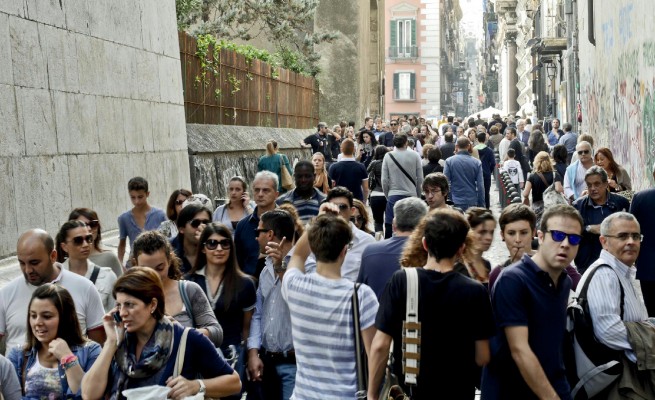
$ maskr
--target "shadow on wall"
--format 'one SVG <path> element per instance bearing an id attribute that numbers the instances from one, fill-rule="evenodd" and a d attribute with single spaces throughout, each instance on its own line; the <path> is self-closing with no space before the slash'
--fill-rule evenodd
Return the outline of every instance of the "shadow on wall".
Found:
<path id="1" fill-rule="evenodd" d="M 213 202 L 215 198 L 223 199 L 227 197 L 227 192 L 226 188 L 229 181 L 235 175 L 242 176 L 250 185 L 257 171 L 257 163 L 260 157 L 265 154 L 266 143 L 270 139 L 276 140 L 281 153 L 287 155 L 293 165 L 295 160 L 310 159 L 311 155 L 311 149 L 301 149 L 299 143 L 307 136 L 314 133 L 313 129 L 305 130 L 295 129 L 237 126 L 187 124 L 187 132 L 191 181 L 191 188 L 193 192 L 206 194 Z"/>

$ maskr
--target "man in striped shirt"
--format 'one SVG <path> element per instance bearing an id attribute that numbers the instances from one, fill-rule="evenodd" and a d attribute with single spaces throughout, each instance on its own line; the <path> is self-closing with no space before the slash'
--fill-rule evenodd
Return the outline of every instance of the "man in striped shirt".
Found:
<path id="1" fill-rule="evenodd" d="M 319 206 L 325 199 L 325 195 L 314 187 L 315 172 L 313 164 L 309 161 L 304 160 L 298 162 L 294 169 L 294 174 L 295 188 L 282 195 L 276 200 L 276 204 L 280 205 L 284 203 L 290 203 L 295 207 L 303 223 L 307 223 L 318 214 Z"/>
<path id="2" fill-rule="evenodd" d="M 341 268 L 352 239 L 352 232 L 348 223 L 338 215 L 339 209 L 335 204 L 323 203 L 319 215 L 297 243 L 282 282 L 282 294 L 290 309 L 293 341 L 296 353 L 297 372 L 293 398 L 297 400 L 316 399 L 341 399 L 354 398 L 357 388 L 355 344 L 351 302 L 354 286 L 350 280 L 341 277 Z M 379 304 L 374 293 L 367 285 L 361 285 L 358 291 L 360 319 L 360 327 L 365 347 L 368 354 L 375 329 L 373 325 Z M 316 257 L 317 264 L 315 272 L 305 274 L 304 264 L 311 251 Z"/>
<path id="3" fill-rule="evenodd" d="M 594 269 L 600 268 L 593 276 L 589 284 L 587 294 L 590 316 L 593 323 L 594 334 L 599 341 L 614 350 L 623 350 L 627 358 L 634 363 L 638 362 L 637 357 L 628 340 L 628 332 L 623 321 L 644 321 L 648 319 L 648 313 L 639 293 L 634 286 L 636 271 L 634 264 L 639 254 L 642 237 L 639 224 L 632 214 L 625 212 L 617 212 L 606 217 L 600 225 L 600 241 L 603 247 L 599 259 L 588 268 L 582 278 L 578 288 L 582 288 L 588 277 Z M 621 288 L 623 288 L 623 313 L 621 316 Z"/>

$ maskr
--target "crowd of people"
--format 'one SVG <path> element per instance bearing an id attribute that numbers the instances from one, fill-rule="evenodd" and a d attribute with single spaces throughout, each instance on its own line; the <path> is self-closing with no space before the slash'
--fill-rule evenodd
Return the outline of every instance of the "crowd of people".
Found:
<path id="1" fill-rule="evenodd" d="M 0 332 L 6 345 L 6 358 L 0 357 L 0 388 L 5 399 L 126 398 L 140 389 L 178 400 L 191 396 L 231 399 L 377 399 L 390 385 L 393 399 L 403 392 L 411 399 L 473 399 L 478 389 L 483 399 L 574 399 L 582 390 L 587 399 L 655 398 L 653 354 L 655 303 L 655 246 L 640 246 L 655 241 L 655 225 L 650 208 L 655 202 L 655 188 L 633 194 L 630 178 L 607 147 L 595 148 L 592 135 L 579 135 L 556 119 L 547 122 L 495 117 L 489 121 L 446 117 L 436 122 L 407 116 L 388 121 L 367 117 L 359 130 L 354 123 L 318 124 L 317 131 L 303 140 L 301 146 L 311 148 L 312 158 L 292 163 L 271 139 L 252 183 L 237 175 L 228 181 L 226 202 L 215 207 L 207 196 L 182 188 L 171 193 L 165 210 L 149 204 L 149 181 L 137 176 L 126 185 L 133 207 L 118 217 L 120 243 L 117 255 L 101 246 L 101 223 L 95 210 L 76 207 L 54 237 L 39 228 L 26 231 L 18 239 L 16 253 L 22 274 L 0 289 Z M 583 297 L 593 329 L 591 339 L 611 352 L 621 371 L 601 384 L 581 376 L 580 363 L 566 357 L 572 345 L 566 310 Z M 491 179 L 497 170 L 506 170 L 524 201 L 505 206 L 498 217 L 491 210 Z M 487 258 L 497 225 L 510 257 L 495 267 Z M 561 200 L 556 204 L 544 199 L 554 193 Z"/>

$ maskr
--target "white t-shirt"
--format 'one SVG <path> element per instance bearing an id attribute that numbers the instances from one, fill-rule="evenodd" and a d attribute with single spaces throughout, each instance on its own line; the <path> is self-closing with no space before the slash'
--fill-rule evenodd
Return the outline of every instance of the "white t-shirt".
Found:
<path id="1" fill-rule="evenodd" d="M 341 268 L 341 276 L 355 283 L 358 276 L 361 265 L 361 260 L 364 249 L 370 244 L 376 242 L 373 236 L 359 229 L 351 222 L 349 222 L 353 235 L 352 248 L 348 250 Z M 314 254 L 311 252 L 305 264 L 305 270 L 307 273 L 314 272 L 316 267 L 316 260 Z"/>
<path id="2" fill-rule="evenodd" d="M 7 350 L 13 347 L 22 346 L 25 342 L 25 337 L 27 326 L 28 307 L 32 294 L 38 287 L 28 283 L 22 275 L 11 281 L 0 290 L 0 335 L 5 336 Z M 89 330 L 102 326 L 104 313 L 100 295 L 90 280 L 66 270 L 58 262 L 54 266 L 60 270 L 58 277 L 52 282 L 60 285 L 67 289 L 73 298 L 82 333 L 85 334 Z"/>
<path id="3" fill-rule="evenodd" d="M 316 273 L 303 274 L 297 268 L 291 268 L 285 273 L 282 284 L 282 295 L 288 304 L 291 318 L 293 342 L 296 353 L 297 369 L 293 398 L 297 400 L 321 399 L 353 399 L 356 391 L 355 348 L 351 301 L 354 287 L 352 282 L 343 278 L 336 280 L 326 278 Z M 374 324 L 378 306 L 377 298 L 371 288 L 362 283 L 358 291 L 361 330 L 367 329 Z"/>
<path id="4" fill-rule="evenodd" d="M 107 312 L 115 306 L 115 301 L 112 294 L 113 288 L 117 278 L 116 274 L 109 268 L 97 266 L 101 269 L 100 270 L 95 283 L 95 286 L 100 295 L 105 312 Z M 87 259 L 87 271 L 84 277 L 90 280 L 95 266 L 98 265 Z M 70 270 L 68 259 L 62 265 L 66 270 Z"/>
<path id="5" fill-rule="evenodd" d="M 502 167 L 505 171 L 507 171 L 510 177 L 513 184 L 519 184 L 520 182 L 524 182 L 523 174 L 521 166 L 519 162 L 514 159 L 509 159 L 503 162 Z"/>

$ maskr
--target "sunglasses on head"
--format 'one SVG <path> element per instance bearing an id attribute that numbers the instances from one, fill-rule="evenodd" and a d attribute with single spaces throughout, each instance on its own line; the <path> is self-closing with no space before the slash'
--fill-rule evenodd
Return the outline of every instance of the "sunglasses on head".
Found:
<path id="1" fill-rule="evenodd" d="M 549 232 L 551 234 L 552 238 L 555 242 L 561 242 L 568 237 L 568 241 L 570 245 L 575 246 L 579 245 L 582 239 L 582 236 L 577 234 L 568 234 L 564 232 L 557 230 L 549 230 L 545 232 Z"/>
<path id="2" fill-rule="evenodd" d="M 231 240 L 229 239 L 218 240 L 214 239 L 210 239 L 205 242 L 204 243 L 205 248 L 209 250 L 216 250 L 220 244 L 220 246 L 222 250 L 227 250 L 231 249 Z"/>
<path id="3" fill-rule="evenodd" d="M 198 228 L 201 224 L 205 224 L 206 225 L 210 223 L 211 223 L 211 221 L 207 219 L 194 219 L 189 222 L 192 227 L 194 228 Z"/>
<path id="4" fill-rule="evenodd" d="M 92 220 L 87 223 L 86 222 L 87 227 L 92 228 L 90 229 L 97 228 L 99 225 L 99 221 L 97 220 Z"/>
<path id="5" fill-rule="evenodd" d="M 84 242 L 91 244 L 93 241 L 93 237 L 90 233 L 89 235 L 81 236 L 77 236 L 69 240 L 70 243 L 71 241 L 74 245 L 79 246 L 83 245 Z"/>

